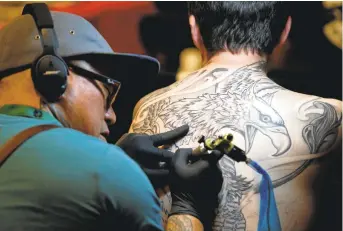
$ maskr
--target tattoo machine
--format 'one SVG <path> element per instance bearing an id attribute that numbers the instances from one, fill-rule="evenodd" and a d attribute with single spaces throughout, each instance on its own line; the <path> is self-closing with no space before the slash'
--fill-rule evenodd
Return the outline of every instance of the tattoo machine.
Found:
<path id="1" fill-rule="evenodd" d="M 233 139 L 233 135 L 232 134 L 228 134 L 223 136 L 219 136 L 215 139 L 209 138 L 205 138 L 205 136 L 203 136 L 198 140 L 199 146 L 195 149 L 194 149 L 192 154 L 195 156 L 202 156 L 207 154 L 211 154 L 212 150 L 218 150 L 237 162 L 246 162 L 247 164 L 251 161 L 250 160 L 246 155 L 244 151 L 236 146 L 232 143 Z"/>
<path id="2" fill-rule="evenodd" d="M 203 136 L 197 141 L 201 144 L 195 149 L 194 149 L 192 154 L 195 156 L 199 156 L 210 155 L 212 150 L 218 150 L 237 162 L 244 162 L 253 169 L 257 172 L 262 175 L 259 192 L 260 192 L 260 212 L 258 226 L 258 231 L 273 230 L 277 231 L 281 231 L 281 226 L 280 221 L 273 190 L 273 184 L 270 177 L 266 171 L 259 165 L 254 161 L 248 158 L 247 157 L 245 152 L 236 146 L 232 143 L 233 139 L 233 134 L 228 134 L 223 136 L 219 136 L 215 139 L 207 138 L 207 139 Z"/>

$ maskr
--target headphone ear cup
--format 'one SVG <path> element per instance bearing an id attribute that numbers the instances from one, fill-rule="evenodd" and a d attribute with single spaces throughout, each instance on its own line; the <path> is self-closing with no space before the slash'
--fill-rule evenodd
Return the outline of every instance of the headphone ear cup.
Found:
<path id="1" fill-rule="evenodd" d="M 60 58 L 56 56 L 52 55 L 45 55 L 37 59 L 37 60 L 33 65 L 31 70 L 33 82 L 37 91 L 49 102 L 55 102 L 62 96 L 65 91 L 67 87 L 67 78 L 69 73 L 68 68 L 65 62 Z"/>

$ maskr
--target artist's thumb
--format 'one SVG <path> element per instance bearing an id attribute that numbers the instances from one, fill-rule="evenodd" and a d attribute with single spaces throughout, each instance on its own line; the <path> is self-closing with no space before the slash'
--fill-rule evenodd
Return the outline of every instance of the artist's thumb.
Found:
<path id="1" fill-rule="evenodd" d="M 183 149 L 178 149 L 175 153 L 172 158 L 172 168 L 176 170 L 179 170 L 187 168 L 188 158 L 192 153 L 192 149 L 188 148 L 181 148 Z"/>
<path id="2" fill-rule="evenodd" d="M 192 149 L 179 149 L 175 154 L 173 157 L 172 164 L 173 171 L 180 177 L 185 180 L 192 180 L 193 178 L 197 178 L 203 172 L 210 168 L 210 161 L 208 160 L 199 160 L 192 164 L 188 164 L 188 159 L 192 152 Z"/>

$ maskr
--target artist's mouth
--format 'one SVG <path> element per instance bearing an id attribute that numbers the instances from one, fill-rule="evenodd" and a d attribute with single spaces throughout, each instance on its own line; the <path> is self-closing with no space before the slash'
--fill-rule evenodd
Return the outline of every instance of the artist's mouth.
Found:
<path id="1" fill-rule="evenodd" d="M 109 137 L 110 133 L 111 132 L 107 129 L 103 131 L 102 131 L 99 136 L 100 139 L 106 142 L 107 142 L 107 138 Z"/>

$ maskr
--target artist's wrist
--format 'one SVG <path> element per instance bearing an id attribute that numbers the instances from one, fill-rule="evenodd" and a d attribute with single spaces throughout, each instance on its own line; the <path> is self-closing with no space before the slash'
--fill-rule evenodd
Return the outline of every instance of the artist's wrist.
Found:
<path id="1" fill-rule="evenodd" d="M 194 203 L 188 203 L 177 201 L 172 203 L 171 212 L 170 210 L 169 217 L 175 215 L 189 215 L 198 219 L 203 225 L 203 226 L 207 228 L 204 230 L 211 230 L 211 226 L 213 221 L 215 208 L 210 207 L 208 206 L 204 206 L 201 204 L 202 206 L 198 206 Z"/>
<path id="2" fill-rule="evenodd" d="M 190 215 L 194 217 L 195 217 L 200 220 L 201 218 L 200 214 L 192 203 L 186 203 L 182 201 L 183 202 L 177 201 L 173 201 L 171 208 L 171 210 L 169 214 L 169 216 L 176 215 Z"/>

